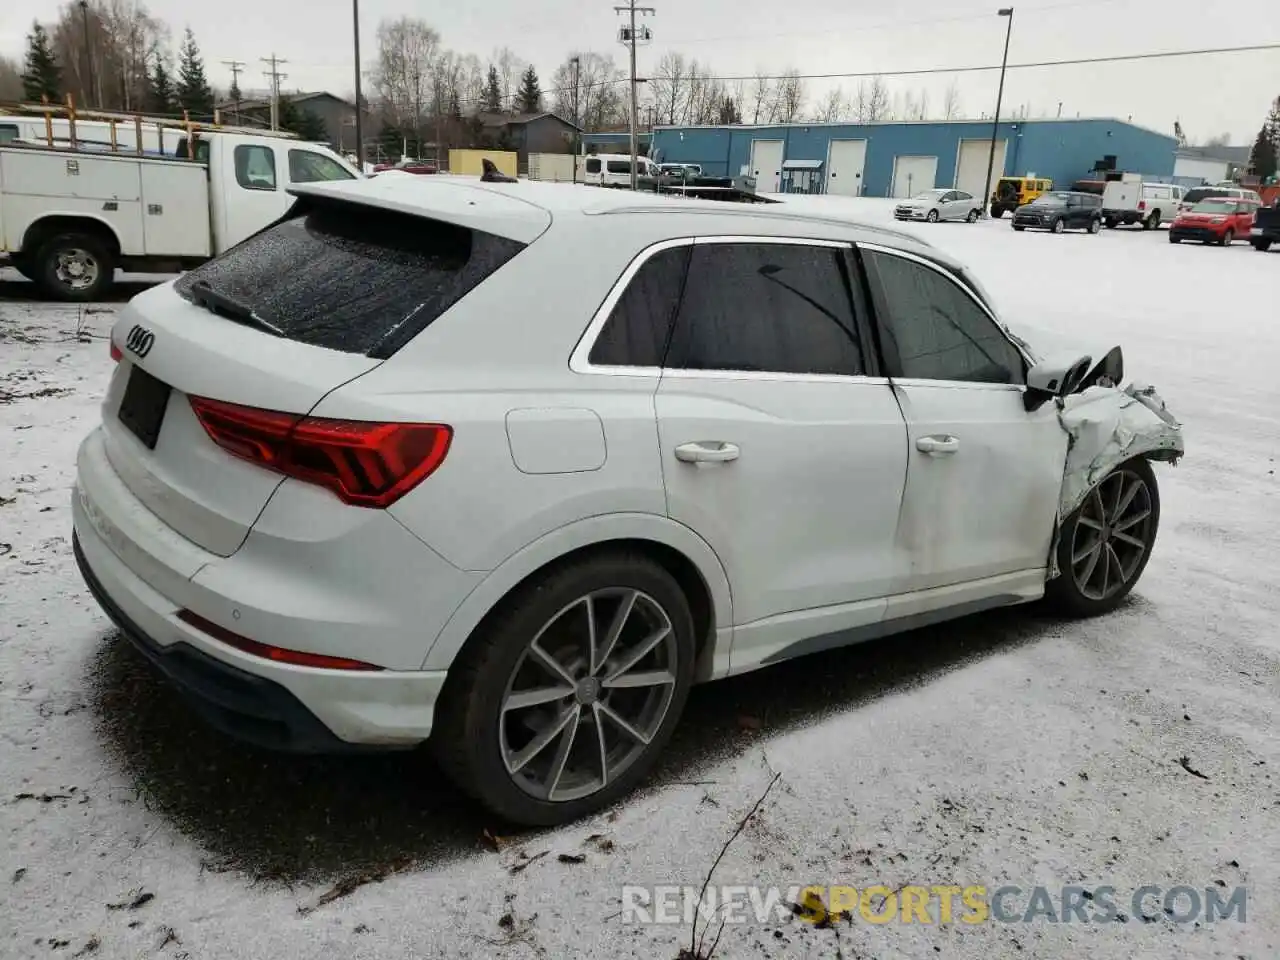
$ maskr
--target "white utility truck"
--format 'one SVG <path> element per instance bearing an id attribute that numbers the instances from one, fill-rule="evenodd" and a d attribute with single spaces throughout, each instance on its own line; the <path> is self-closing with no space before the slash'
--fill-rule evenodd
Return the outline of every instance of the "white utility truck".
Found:
<path id="1" fill-rule="evenodd" d="M 59 300 L 86 301 L 99 298 L 112 283 L 116 269 L 142 273 L 177 273 L 219 254 L 282 217 L 294 199 L 286 192 L 292 184 L 361 177 L 355 167 L 324 145 L 299 141 L 293 134 L 114 114 L 90 114 L 107 122 L 35 118 L 36 130 L 30 128 L 31 118 L 0 114 L 0 126 L 14 126 L 19 135 L 0 139 L 0 258 Z M 19 109 L 48 111 L 48 106 L 18 105 Z"/>

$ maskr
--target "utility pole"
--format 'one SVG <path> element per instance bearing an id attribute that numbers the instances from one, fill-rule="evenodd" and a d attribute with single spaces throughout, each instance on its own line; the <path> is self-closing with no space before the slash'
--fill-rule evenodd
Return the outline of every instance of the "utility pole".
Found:
<path id="1" fill-rule="evenodd" d="M 270 124 L 272 132 L 278 130 L 279 118 L 279 102 L 280 80 L 287 78 L 287 74 L 279 73 L 278 66 L 289 61 L 278 58 L 274 53 L 268 58 L 260 58 L 261 62 L 268 63 L 271 67 L 271 71 L 264 71 L 264 76 L 270 80 L 271 86 L 270 117 Z"/>
<path id="2" fill-rule="evenodd" d="M 638 38 L 637 34 L 636 15 L 654 15 L 657 9 L 650 7 L 637 7 L 636 0 L 630 0 L 626 6 L 615 6 L 615 12 L 629 15 L 629 26 L 622 29 L 622 38 L 629 48 L 630 70 L 630 114 L 631 188 L 634 192 L 638 187 L 637 177 L 638 159 L 637 130 L 638 114 L 637 91 L 637 59 L 636 50 Z M 643 28 L 645 41 L 651 40 L 651 34 L 648 28 Z"/>
<path id="3" fill-rule="evenodd" d="M 241 101 L 241 92 L 238 80 L 239 74 L 246 65 L 244 62 L 236 60 L 224 61 L 221 62 L 230 69 L 233 78 L 232 89 L 237 93 L 234 99 L 236 123 L 237 125 L 241 123 L 240 111 Z"/>
<path id="4" fill-rule="evenodd" d="M 579 110 L 580 68 L 580 57 L 576 55 L 572 59 L 574 70 L 574 84 L 572 101 L 573 105 L 573 121 L 575 126 L 572 177 L 572 181 L 575 185 L 578 161 L 578 156 L 581 150 Z"/>
<path id="5" fill-rule="evenodd" d="M 1011 7 L 998 9 L 998 15 L 1008 20 L 998 91 L 991 141 L 983 207 L 984 215 L 990 216 L 991 182 L 994 163 L 994 156 L 1000 118 L 1000 113 L 1011 32 L 1013 19 L 1014 9 Z"/>
<path id="6" fill-rule="evenodd" d="M 79 5 L 82 15 L 83 37 L 85 52 L 85 64 L 86 74 L 85 97 L 86 101 L 92 102 L 94 106 L 101 106 L 94 94 L 94 84 L 92 52 L 90 42 L 88 11 L 87 0 L 79 0 Z"/>
<path id="7" fill-rule="evenodd" d="M 355 132 L 357 167 L 363 174 L 364 168 L 361 81 L 359 27 L 359 9 L 358 0 L 352 0 L 353 16 L 354 58 L 355 120 Z"/>
<path id="8" fill-rule="evenodd" d="M 421 125 L 421 76 L 420 69 L 414 69 L 415 108 L 414 123 L 416 160 L 422 160 Z"/>

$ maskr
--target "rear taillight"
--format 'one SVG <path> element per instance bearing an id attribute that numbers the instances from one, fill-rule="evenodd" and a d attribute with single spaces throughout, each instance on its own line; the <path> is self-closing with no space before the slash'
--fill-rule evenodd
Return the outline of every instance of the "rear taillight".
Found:
<path id="1" fill-rule="evenodd" d="M 442 465 L 451 443 L 452 427 L 437 424 L 355 421 L 319 418 L 265 410 L 194 396 L 189 398 L 193 411 L 214 443 L 234 455 L 289 477 L 326 487 L 347 504 L 386 509 Z"/>
<path id="2" fill-rule="evenodd" d="M 119 362 L 122 358 L 123 354 L 119 347 L 112 340 L 110 343 L 110 356 L 113 362 Z"/>
<path id="3" fill-rule="evenodd" d="M 254 656 L 280 663 L 315 668 L 354 671 L 379 671 L 384 668 L 353 659 L 290 650 L 269 645 L 244 637 L 203 618 L 189 610 L 183 609 L 177 613 L 178 619 L 229 646 Z"/>
<path id="4" fill-rule="evenodd" d="M 1146 207 L 1145 200 L 1141 200 L 1138 202 L 1137 209 L 1140 210 L 1145 210 Z"/>

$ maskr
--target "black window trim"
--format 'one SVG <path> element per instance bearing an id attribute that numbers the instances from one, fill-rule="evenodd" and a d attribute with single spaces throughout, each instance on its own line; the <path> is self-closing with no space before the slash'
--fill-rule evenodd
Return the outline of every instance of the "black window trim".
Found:
<path id="1" fill-rule="evenodd" d="M 280 191 L 280 174 L 278 158 L 273 147 L 265 144 L 247 143 L 249 144 L 238 144 L 234 147 L 232 160 L 233 170 L 238 186 L 242 189 L 253 192 L 270 192 L 274 193 Z M 253 149 L 264 149 L 271 158 L 272 165 L 273 183 L 272 187 L 258 186 L 252 186 L 240 180 L 239 172 L 236 168 L 235 154 L 242 149 L 246 150 Z"/>
<path id="2" fill-rule="evenodd" d="M 668 239 L 648 246 L 635 256 L 607 294 L 570 355 L 569 366 L 572 372 L 584 374 L 689 379 L 880 383 L 887 384 L 876 343 L 866 339 L 870 331 L 872 303 L 862 272 L 852 270 L 851 258 L 855 250 L 854 241 L 818 238 L 724 234 Z M 729 243 L 816 246 L 845 252 L 839 260 L 861 341 L 860 347 L 867 374 L 807 374 L 764 371 L 710 370 L 592 364 L 589 357 L 596 340 L 631 281 L 648 260 L 661 251 L 678 247 Z"/>
<path id="3" fill-rule="evenodd" d="M 919 264 L 937 273 L 962 291 L 992 323 L 1023 361 L 1023 380 L 1035 361 L 1009 332 L 987 304 L 965 283 L 938 262 L 908 251 L 875 243 L 860 242 L 856 244 L 860 253 L 873 253 L 892 256 Z M 1025 383 L 1009 384 L 927 378 L 889 377 L 885 381 L 906 386 L 945 384 L 950 387 L 1007 391 L 1020 393 L 1026 390 Z M 883 322 L 875 307 L 875 297 L 871 296 L 868 290 L 868 297 L 877 331 L 877 348 L 883 342 Z M 871 285 L 874 264 L 860 257 L 867 284 Z"/>

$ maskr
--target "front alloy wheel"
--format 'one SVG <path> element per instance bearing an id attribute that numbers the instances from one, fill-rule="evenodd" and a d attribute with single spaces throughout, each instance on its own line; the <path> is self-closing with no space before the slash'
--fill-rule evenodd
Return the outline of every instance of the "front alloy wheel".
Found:
<path id="1" fill-rule="evenodd" d="M 517 589 L 465 645 L 451 667 L 438 709 L 431 742 L 442 766 L 458 786 L 499 816 L 519 824 L 543 826 L 569 822 L 621 798 L 642 780 L 665 746 L 681 713 L 693 678 L 694 627 L 687 599 L 671 574 L 648 558 L 631 552 L 608 552 L 556 568 Z"/>
<path id="2" fill-rule="evenodd" d="M 1115 608 L 1132 589 L 1144 570 L 1154 544 L 1159 522 L 1159 495 L 1153 471 L 1145 459 L 1137 458 L 1119 466 L 1096 486 L 1063 525 L 1059 535 L 1058 556 L 1059 576 L 1047 584 L 1046 597 L 1066 613 L 1077 616 L 1089 616 L 1107 612 Z"/>
<path id="3" fill-rule="evenodd" d="M 937 223 L 939 219 L 939 215 L 938 210 L 934 209 L 929 211 L 926 218 L 929 223 Z"/>
<path id="4" fill-rule="evenodd" d="M 1054 221 L 1051 228 L 1053 233 L 1060 234 L 1065 231 L 1065 222 L 1060 218 Z"/>

